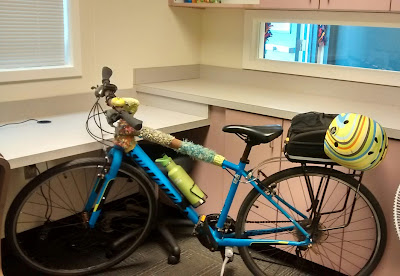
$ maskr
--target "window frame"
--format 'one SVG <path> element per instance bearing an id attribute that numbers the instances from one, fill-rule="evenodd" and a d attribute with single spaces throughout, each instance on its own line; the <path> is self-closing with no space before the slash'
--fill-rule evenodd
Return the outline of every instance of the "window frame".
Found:
<path id="1" fill-rule="evenodd" d="M 68 46 L 67 50 L 69 58 L 69 64 L 61 66 L 54 66 L 30 68 L 0 70 L 0 83 L 24 81 L 40 80 L 61 78 L 76 77 L 82 76 L 81 52 L 80 33 L 79 0 L 65 0 L 67 3 L 67 11 L 64 10 L 64 14 L 68 14 Z"/>
<path id="2" fill-rule="evenodd" d="M 259 35 L 263 35 L 260 27 L 262 22 L 298 23 L 309 24 L 346 25 L 400 28 L 400 14 L 378 13 L 329 12 L 313 11 L 264 11 L 246 10 L 244 20 L 244 29 L 243 50 L 242 65 L 243 69 L 257 70 L 322 78 L 368 83 L 392 86 L 400 86 L 400 72 L 363 68 L 324 64 L 317 64 L 294 62 L 259 59 L 259 53 L 260 42 Z"/>

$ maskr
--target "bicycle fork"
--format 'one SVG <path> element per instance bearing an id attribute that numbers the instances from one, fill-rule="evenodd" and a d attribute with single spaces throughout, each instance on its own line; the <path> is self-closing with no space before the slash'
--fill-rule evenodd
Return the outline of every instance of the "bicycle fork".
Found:
<path id="1" fill-rule="evenodd" d="M 113 159 L 109 170 L 108 172 L 104 165 L 102 172 L 98 176 L 95 184 L 91 192 L 87 203 L 84 210 L 85 213 L 89 213 L 93 209 L 92 213 L 88 222 L 89 228 L 94 228 L 95 225 L 101 213 L 102 206 L 103 206 L 109 191 L 121 165 L 123 156 L 123 151 L 111 149 L 109 156 L 112 155 Z"/>

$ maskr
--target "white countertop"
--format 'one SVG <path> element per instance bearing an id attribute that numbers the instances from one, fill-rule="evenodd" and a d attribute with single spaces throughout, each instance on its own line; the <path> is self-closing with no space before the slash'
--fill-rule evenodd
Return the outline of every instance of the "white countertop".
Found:
<path id="1" fill-rule="evenodd" d="M 320 96 L 303 93 L 295 93 L 288 91 L 278 91 L 265 88 L 213 80 L 199 78 L 194 79 L 142 84 L 136 86 L 137 92 L 146 93 L 201 103 L 265 115 L 286 119 L 290 119 L 296 114 L 310 111 L 314 111 L 328 113 L 340 113 L 347 112 L 360 113 L 369 116 L 384 126 L 390 138 L 400 139 L 400 109 L 399 105 L 383 105 L 370 102 L 348 101 L 345 99 L 329 96 Z"/>
<path id="2" fill-rule="evenodd" d="M 5 126 L 0 128 L 0 152 L 10 164 L 11 168 L 15 168 L 74 155 L 103 148 L 103 145 L 93 140 L 86 131 L 85 125 L 88 114 L 88 111 L 44 118 L 35 118 L 40 119 L 52 120 L 51 124 L 38 124 L 32 121 L 21 124 Z M 208 125 L 210 124 L 208 118 L 171 111 L 150 106 L 141 105 L 135 117 L 143 121 L 143 125 L 169 133 L 172 133 Z M 108 131 L 113 132 L 113 128 L 108 125 L 103 115 L 102 127 Z M 101 134 L 96 129 L 94 122 L 91 120 L 90 127 L 97 134 Z M 111 139 L 113 135 L 107 134 L 105 139 Z"/>

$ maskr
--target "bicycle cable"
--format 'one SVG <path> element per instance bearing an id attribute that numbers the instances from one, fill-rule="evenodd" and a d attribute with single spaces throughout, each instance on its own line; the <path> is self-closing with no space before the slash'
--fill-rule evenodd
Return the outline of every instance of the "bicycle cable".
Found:
<path id="1" fill-rule="evenodd" d="M 104 133 L 113 134 L 115 134 L 108 131 L 107 131 L 102 127 L 100 114 L 104 114 L 104 110 L 103 109 L 99 103 L 100 98 L 98 98 L 90 110 L 86 121 L 86 130 L 89 135 L 96 141 L 102 144 L 107 147 L 112 146 L 112 143 L 104 139 Z M 101 137 L 93 133 L 89 126 L 89 122 L 92 118 L 95 124 L 99 129 L 101 134 Z M 101 110 L 102 112 L 99 111 Z"/>

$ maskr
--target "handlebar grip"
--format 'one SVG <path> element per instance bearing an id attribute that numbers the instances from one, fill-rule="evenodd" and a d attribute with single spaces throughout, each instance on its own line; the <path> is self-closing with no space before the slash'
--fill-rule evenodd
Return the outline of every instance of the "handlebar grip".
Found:
<path id="1" fill-rule="evenodd" d="M 109 80 L 113 73 L 111 69 L 107 67 L 103 67 L 102 70 L 102 75 L 103 83 L 106 82 L 110 83 L 110 80 Z"/>
<path id="2" fill-rule="evenodd" d="M 141 130 L 143 122 L 142 121 L 137 119 L 132 116 L 133 115 L 127 112 L 123 111 L 120 114 L 122 119 L 124 120 L 132 127 L 136 130 Z"/>

